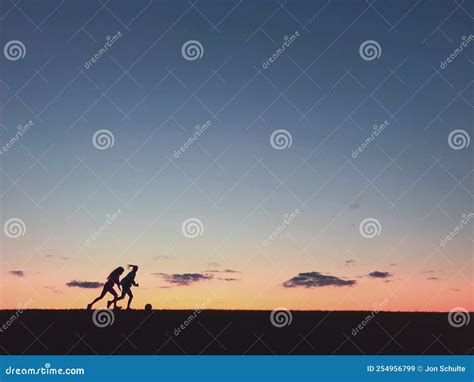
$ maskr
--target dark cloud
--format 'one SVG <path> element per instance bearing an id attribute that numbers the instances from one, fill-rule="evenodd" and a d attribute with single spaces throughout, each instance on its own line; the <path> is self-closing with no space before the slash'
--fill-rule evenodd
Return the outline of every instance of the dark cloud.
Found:
<path id="1" fill-rule="evenodd" d="M 209 262 L 208 265 L 212 267 L 220 267 L 220 264 L 216 262 Z"/>
<path id="2" fill-rule="evenodd" d="M 427 280 L 439 280 L 439 278 L 437 277 L 428 277 Z"/>
<path id="3" fill-rule="evenodd" d="M 154 256 L 153 259 L 156 260 L 168 260 L 174 258 L 170 256 L 160 255 L 162 256 Z"/>
<path id="4" fill-rule="evenodd" d="M 57 258 L 65 260 L 67 260 L 71 258 L 67 256 L 58 256 L 47 254 L 49 255 L 45 255 L 46 258 Z"/>
<path id="5" fill-rule="evenodd" d="M 296 276 L 286 281 L 282 284 L 284 288 L 301 287 L 309 288 L 312 287 L 339 286 L 351 286 L 356 284 L 356 280 L 345 280 L 334 276 L 328 275 L 324 275 L 318 272 L 308 272 L 304 273 L 300 273 Z"/>
<path id="6" fill-rule="evenodd" d="M 369 272 L 369 277 L 376 278 L 385 278 L 392 277 L 392 275 L 388 272 L 374 271 L 370 273 Z"/>
<path id="7" fill-rule="evenodd" d="M 397 263 L 391 263 L 390 266 L 396 266 L 399 264 Z"/>
<path id="8" fill-rule="evenodd" d="M 360 208 L 360 204 L 358 202 L 354 202 L 350 204 L 349 203 L 349 207 L 352 209 L 356 209 Z"/>
<path id="9" fill-rule="evenodd" d="M 208 280 L 213 279 L 213 276 L 199 273 L 186 273 L 182 274 L 160 274 L 164 280 L 171 284 L 174 284 L 182 286 L 187 286 L 199 282 Z"/>
<path id="10" fill-rule="evenodd" d="M 345 266 L 353 266 L 358 262 L 355 260 L 346 260 L 345 262 Z"/>
<path id="11" fill-rule="evenodd" d="M 216 269 L 210 269 L 212 270 L 207 270 L 206 273 L 232 273 L 234 274 L 241 273 L 240 271 L 229 269 L 220 270 Z"/>
<path id="12" fill-rule="evenodd" d="M 25 273 L 23 271 L 19 270 L 13 270 L 8 273 L 14 276 L 20 277 L 24 277 L 25 275 Z"/>
<path id="13" fill-rule="evenodd" d="M 216 280 L 230 282 L 235 281 L 239 281 L 241 280 L 236 278 L 230 277 L 216 277 L 212 274 L 208 273 L 194 273 L 172 274 L 168 274 L 160 272 L 151 273 L 152 275 L 160 277 L 167 282 L 178 286 L 188 286 L 192 284 L 204 281 L 211 280 Z M 234 273 L 232 272 L 225 272 L 228 273 Z"/>
<path id="14" fill-rule="evenodd" d="M 215 278 L 218 280 L 231 282 L 234 281 L 240 281 L 240 279 L 236 278 L 229 277 L 227 278 Z"/>
<path id="15" fill-rule="evenodd" d="M 89 289 L 94 289 L 102 287 L 105 284 L 95 281 L 82 281 L 74 280 L 69 282 L 68 282 L 65 284 L 69 287 L 75 287 Z"/>

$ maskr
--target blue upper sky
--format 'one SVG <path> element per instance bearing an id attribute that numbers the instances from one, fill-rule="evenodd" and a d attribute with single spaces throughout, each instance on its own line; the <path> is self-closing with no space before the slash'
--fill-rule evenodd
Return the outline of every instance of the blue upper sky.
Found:
<path id="1" fill-rule="evenodd" d="M 209 262 L 242 271 L 241 282 L 249 289 L 281 271 L 276 286 L 301 272 L 319 272 L 345 278 L 358 278 L 372 271 L 389 271 L 398 283 L 425 277 L 423 271 L 446 271 L 434 289 L 463 289 L 452 281 L 455 273 L 469 274 L 466 264 L 472 260 L 472 225 L 450 245 L 439 249 L 439 243 L 472 209 L 472 144 L 460 150 L 451 149 L 447 136 L 457 128 L 472 136 L 472 51 L 471 41 L 445 65 L 440 65 L 471 36 L 473 7 L 469 2 L 366 1 L 118 1 L 93 3 L 49 1 L 15 3 L 1 2 L 1 45 L 16 39 L 24 44 L 26 55 L 17 61 L 1 57 L 0 97 L 2 146 L 17 134 L 17 126 L 33 120 L 33 126 L 2 155 L 1 202 L 3 221 L 16 216 L 26 223 L 28 239 L 4 241 L 4 269 L 42 274 L 34 285 L 47 285 L 45 278 L 63 271 L 59 291 L 70 279 L 100 280 L 118 261 L 147 264 L 148 287 L 153 288 L 160 280 L 150 272 L 180 273 L 204 271 Z M 181 223 L 192 216 L 203 222 L 205 234 L 196 242 L 182 237 Z M 84 250 L 83 242 L 116 210 L 124 211 L 96 244 Z M 367 217 L 379 220 L 383 233 L 375 240 L 360 238 L 359 223 Z M 261 242 L 296 208 L 302 212 L 269 247 L 262 247 Z M 112 147 L 100 151 L 91 143 L 95 132 L 109 129 L 115 142 Z M 273 132 L 283 128 L 291 137 L 291 147 L 276 151 L 269 142 Z M 199 41 L 202 57 L 191 61 L 182 56 L 182 45 L 191 40 Z M 379 57 L 370 61 L 360 56 L 360 45 L 373 40 Z M 374 127 L 388 121 L 386 128 L 354 158 L 352 152 L 371 136 Z M 192 143 L 177 159 L 173 154 L 191 138 Z M 195 126 L 212 122 L 196 139 Z M 50 263 L 54 257 L 68 258 L 68 265 Z M 245 306 L 230 290 L 229 299 L 236 306 Z M 434 301 L 432 309 L 449 307 L 445 300 Z M 174 260 L 156 265 L 153 258 L 163 256 Z M 347 270 L 346 260 L 357 260 L 358 268 Z M 285 36 L 293 39 L 282 52 Z M 176 304 L 190 304 L 178 296 Z M 240 288 L 227 282 L 224 288 Z M 265 298 L 254 306 L 264 306 Z M 365 296 L 362 304 L 371 305 Z"/>

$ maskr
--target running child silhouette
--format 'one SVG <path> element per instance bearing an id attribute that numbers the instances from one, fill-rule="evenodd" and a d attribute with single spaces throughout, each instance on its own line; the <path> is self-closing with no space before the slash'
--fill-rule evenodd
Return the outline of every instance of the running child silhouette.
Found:
<path id="1" fill-rule="evenodd" d="M 114 300 L 107 302 L 107 309 L 113 302 L 114 306 L 114 310 L 117 306 L 116 304 L 118 299 L 118 295 L 114 289 L 114 285 L 116 284 L 120 291 L 121 287 L 119 280 L 120 275 L 124 272 L 124 267 L 118 267 L 112 271 L 109 275 L 101 293 L 100 296 L 93 300 L 91 303 L 87 305 L 87 309 L 91 309 L 94 304 L 103 298 L 109 292 L 114 296 Z"/>
<path id="2" fill-rule="evenodd" d="M 128 267 L 132 270 L 124 277 L 123 277 L 120 283 L 122 287 L 122 296 L 118 297 L 117 301 L 124 299 L 127 294 L 129 297 L 127 305 L 127 309 L 130 309 L 130 306 L 133 298 L 133 294 L 131 291 L 131 287 L 133 286 L 137 287 L 140 285 L 134 281 L 138 270 L 138 266 L 136 265 L 130 265 L 129 263 Z M 110 300 L 109 303 L 113 303 Z"/>

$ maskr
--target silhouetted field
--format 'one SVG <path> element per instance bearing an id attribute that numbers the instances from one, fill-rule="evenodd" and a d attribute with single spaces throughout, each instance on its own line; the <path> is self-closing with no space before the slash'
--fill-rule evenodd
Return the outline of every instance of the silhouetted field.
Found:
<path id="1" fill-rule="evenodd" d="M 97 327 L 92 320 L 93 311 L 77 310 L 28 310 L 16 316 L 15 311 L 0 311 L 0 322 L 3 326 L 0 336 L 0 351 L 4 354 L 29 354 L 33 355 L 50 354 L 158 354 L 162 355 L 179 354 L 254 354 L 387 354 L 473 354 L 473 324 L 456 329 L 448 324 L 447 313 L 378 313 L 354 337 L 353 330 L 368 316 L 369 312 L 348 312 L 300 311 L 292 312 L 292 323 L 279 329 L 271 324 L 269 311 L 206 311 L 196 314 L 191 311 L 115 311 L 113 324 L 103 328 Z"/>

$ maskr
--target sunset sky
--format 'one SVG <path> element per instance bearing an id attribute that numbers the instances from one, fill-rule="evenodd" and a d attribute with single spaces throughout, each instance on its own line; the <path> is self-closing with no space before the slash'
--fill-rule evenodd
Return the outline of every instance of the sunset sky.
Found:
<path id="1" fill-rule="evenodd" d="M 473 144 L 454 150 L 448 136 L 457 128 L 472 137 L 473 97 L 472 42 L 444 68 L 439 67 L 472 32 L 473 3 L 400 1 L 394 4 L 340 1 L 256 2 L 246 1 L 121 1 L 84 7 L 82 3 L 48 0 L 39 5 L 1 3 L 1 47 L 14 39 L 24 43 L 25 57 L 13 60 L 0 55 L 1 221 L 1 308 L 16 308 L 31 299 L 30 308 L 83 308 L 99 294 L 108 274 L 117 266 L 139 265 L 133 307 L 142 308 L 147 302 L 159 309 L 193 309 L 199 305 L 211 309 L 290 309 L 371 310 L 388 299 L 382 310 L 448 311 L 456 307 L 473 310 L 473 212 Z M 93 135 L 104 128 L 113 134 L 113 145 L 101 151 L 93 143 Z M 283 128 L 291 137 L 291 146 L 281 149 L 272 148 L 271 134 Z M 374 40 L 379 46 L 380 57 L 367 60 L 358 52 L 362 43 Z M 191 40 L 200 42 L 202 56 L 190 60 L 182 55 L 182 45 Z M 366 238 L 359 230 L 364 219 L 377 219 L 380 228 L 374 238 Z M 181 225 L 188 219 L 198 219 L 202 224 L 198 237 L 186 238 Z M 386 120 L 388 126 L 354 158 L 353 152 Z M 25 228 L 19 237 L 6 230 L 10 219 L 20 219 Z M 29 120 L 34 123 L 12 145 L 5 146 Z M 282 53 L 276 54 L 286 37 L 296 36 Z M 463 227 L 444 246 L 440 242 L 459 226 Z M 196 138 L 180 155 L 174 155 L 192 136 Z M 194 132 L 209 121 L 198 137 Z M 98 54 L 108 40 L 107 52 Z M 98 53 L 96 63 L 87 64 Z"/>

